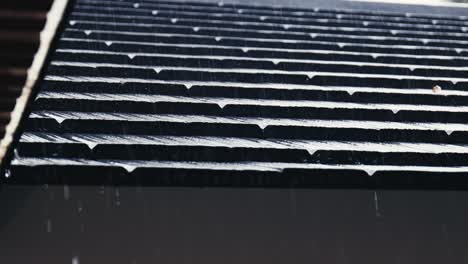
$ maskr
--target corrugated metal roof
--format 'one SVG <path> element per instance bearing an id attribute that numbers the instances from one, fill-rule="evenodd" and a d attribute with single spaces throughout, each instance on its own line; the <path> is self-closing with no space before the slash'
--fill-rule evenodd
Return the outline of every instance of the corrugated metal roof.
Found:
<path id="1" fill-rule="evenodd" d="M 284 8 L 261 6 L 161 1 L 108 1 L 78 0 L 70 16 L 59 43 L 13 159 L 10 182 L 134 183 L 198 185 L 380 187 L 465 188 L 468 156 L 466 121 L 468 116 L 467 78 L 465 72 L 467 65 L 468 22 L 465 17 L 447 17 L 416 14 L 343 10 Z"/>

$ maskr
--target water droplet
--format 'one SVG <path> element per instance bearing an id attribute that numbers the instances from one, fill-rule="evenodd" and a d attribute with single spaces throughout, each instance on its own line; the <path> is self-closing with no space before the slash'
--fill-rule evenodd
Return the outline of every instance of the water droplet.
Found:
<path id="1" fill-rule="evenodd" d="M 421 42 L 424 44 L 428 44 L 429 42 L 429 40 L 427 39 L 421 39 Z"/>
<path id="2" fill-rule="evenodd" d="M 258 18 L 262 21 L 266 20 L 268 18 L 265 16 L 261 16 Z"/>
<path id="3" fill-rule="evenodd" d="M 47 218 L 45 225 L 46 223 L 46 229 L 47 233 L 51 233 L 52 231 L 52 223 L 50 217 L 48 220 Z"/>
<path id="4" fill-rule="evenodd" d="M 152 13 L 152 15 L 157 15 L 158 13 L 158 11 L 157 10 L 153 10 Z"/>
<path id="5" fill-rule="evenodd" d="M 197 32 L 201 29 L 199 27 L 193 27 L 193 31 Z"/>
<path id="6" fill-rule="evenodd" d="M 70 189 L 68 185 L 64 185 L 64 198 L 65 200 L 69 200 L 70 198 Z"/>
<path id="7" fill-rule="evenodd" d="M 105 41 L 105 44 L 108 46 L 110 46 L 114 43 L 110 41 L 109 41 Z"/>
<path id="8" fill-rule="evenodd" d="M 288 25 L 284 24 L 286 25 L 283 25 L 283 28 L 287 30 L 292 26 Z"/>
<path id="9" fill-rule="evenodd" d="M 376 217 L 381 217 L 381 215 L 379 205 L 379 200 L 378 195 L 376 191 L 374 191 L 374 201 L 375 209 Z"/>
<path id="10" fill-rule="evenodd" d="M 242 50 L 245 54 L 246 53 L 250 50 L 247 48 L 242 48 Z"/>
<path id="11" fill-rule="evenodd" d="M 220 2 L 219 1 L 218 6 L 223 7 L 224 5 L 224 3 L 223 2 Z"/>
<path id="12" fill-rule="evenodd" d="M 69 24 L 72 26 L 74 26 L 77 22 L 73 20 L 72 20 L 68 22 L 70 23 Z"/>
<path id="13" fill-rule="evenodd" d="M 435 85 L 432 89 L 433 92 L 436 93 L 441 93 L 442 91 L 442 87 L 438 85 Z"/>
<path id="14" fill-rule="evenodd" d="M 90 30 L 86 30 L 83 32 L 87 35 L 89 35 L 93 32 Z"/>
<path id="15" fill-rule="evenodd" d="M 460 54 L 462 51 L 462 49 L 458 48 L 455 49 L 456 53 Z"/>
<path id="16" fill-rule="evenodd" d="M 344 43 L 337 43 L 338 47 L 342 48 L 346 46 Z"/>
<path id="17" fill-rule="evenodd" d="M 73 258 L 72 256 L 72 264 L 79 264 L 79 257 L 78 256 L 74 256 Z"/>
<path id="18" fill-rule="evenodd" d="M 222 37 L 215 37 L 215 40 L 218 42 L 222 40 Z"/>
<path id="19" fill-rule="evenodd" d="M 277 65 L 282 61 L 278 59 L 277 59 L 273 59 L 271 60 L 273 64 Z"/>
<path id="20" fill-rule="evenodd" d="M 452 130 L 445 130 L 446 134 L 449 136 L 455 131 Z"/>
<path id="21" fill-rule="evenodd" d="M 11 176 L 11 171 L 8 169 L 6 169 L 5 172 L 4 176 L 5 174 L 5 178 L 10 178 Z"/>
<path id="22" fill-rule="evenodd" d="M 132 165 L 121 164 L 123 165 L 120 166 L 125 169 L 128 173 L 132 173 L 137 167 Z"/>
<path id="23" fill-rule="evenodd" d="M 372 177 L 376 172 L 376 170 L 367 169 L 363 170 L 366 172 L 368 176 Z"/>
<path id="24" fill-rule="evenodd" d="M 78 213 L 81 213 L 83 210 L 83 205 L 80 199 L 77 203 L 77 209 Z"/>
<path id="25" fill-rule="evenodd" d="M 310 33 L 312 34 L 309 34 L 311 38 L 315 38 L 319 35 L 315 33 Z"/>
<path id="26" fill-rule="evenodd" d="M 369 24 L 369 22 L 368 21 L 364 21 L 362 24 L 365 26 L 368 26 Z"/>
<path id="27" fill-rule="evenodd" d="M 159 74 L 162 70 L 161 68 L 156 67 L 152 69 L 154 70 L 154 71 Z"/>
<path id="28" fill-rule="evenodd" d="M 468 30 L 468 28 L 467 27 L 463 27 L 461 28 L 462 32 L 467 32 Z"/>
<path id="29" fill-rule="evenodd" d="M 131 59 L 132 59 L 137 55 L 135 54 L 127 54 L 127 56 Z"/>
<path id="30" fill-rule="evenodd" d="M 133 6 L 135 8 L 139 8 L 140 4 L 139 6 L 139 3 L 134 3 Z"/>
<path id="31" fill-rule="evenodd" d="M 172 21 L 170 22 L 174 24 L 177 23 L 178 19 L 174 18 L 173 18 L 169 21 Z"/>
<path id="32" fill-rule="evenodd" d="M 194 85 L 187 83 L 184 84 L 184 86 L 188 89 L 192 89 L 190 88 Z"/>
<path id="33" fill-rule="evenodd" d="M 390 110 L 394 113 L 392 114 L 396 114 L 401 110 L 397 109 L 392 109 Z"/>
<path id="34" fill-rule="evenodd" d="M 244 10 L 240 9 L 236 11 L 240 14 L 244 13 L 243 12 L 243 11 Z"/>
<path id="35" fill-rule="evenodd" d="M 395 35 L 399 32 L 396 30 L 390 30 L 390 33 L 393 35 Z"/>

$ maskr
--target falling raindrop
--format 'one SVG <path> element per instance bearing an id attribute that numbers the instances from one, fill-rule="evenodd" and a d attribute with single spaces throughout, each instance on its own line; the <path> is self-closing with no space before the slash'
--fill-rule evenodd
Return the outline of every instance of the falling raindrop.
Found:
<path id="1" fill-rule="evenodd" d="M 52 231 L 52 223 L 50 217 L 48 220 L 47 218 L 45 225 L 46 223 L 46 229 L 47 233 L 51 233 Z"/>
<path id="2" fill-rule="evenodd" d="M 374 196 L 374 201 L 375 211 L 376 217 L 381 217 L 381 214 L 379 206 L 379 199 L 378 195 L 376 191 L 373 192 Z"/>
<path id="3" fill-rule="evenodd" d="M 64 198 L 65 200 L 69 200 L 70 198 L 70 189 L 68 185 L 64 185 Z"/>

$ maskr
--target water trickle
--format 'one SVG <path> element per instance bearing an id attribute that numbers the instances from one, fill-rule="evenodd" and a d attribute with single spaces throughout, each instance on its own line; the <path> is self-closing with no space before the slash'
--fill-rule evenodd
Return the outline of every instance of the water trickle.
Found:
<path id="1" fill-rule="evenodd" d="M 72 20 L 68 22 L 70 23 L 69 24 L 72 26 L 74 26 L 77 22 L 73 20 Z"/>
<path id="2" fill-rule="evenodd" d="M 139 8 L 140 4 L 139 6 L 139 3 L 134 3 L 133 6 L 135 8 Z"/>
<path id="3" fill-rule="evenodd" d="M 170 22 L 174 24 L 177 23 L 178 19 L 174 18 L 173 18 L 169 21 L 172 21 Z"/>
<path id="4" fill-rule="evenodd" d="M 90 30 L 86 30 L 83 32 L 87 35 L 89 35 L 93 32 Z"/>
<path id="5" fill-rule="evenodd" d="M 153 10 L 152 13 L 152 15 L 158 15 L 158 11 L 157 10 Z"/>
<path id="6" fill-rule="evenodd" d="M 110 41 L 109 41 L 105 41 L 105 44 L 108 46 L 110 46 L 114 43 Z"/>

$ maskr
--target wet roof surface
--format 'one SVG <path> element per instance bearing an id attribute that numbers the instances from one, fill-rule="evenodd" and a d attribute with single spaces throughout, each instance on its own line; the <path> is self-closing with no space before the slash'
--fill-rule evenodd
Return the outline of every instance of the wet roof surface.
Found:
<path id="1" fill-rule="evenodd" d="M 79 0 L 73 8 L 27 122 L 9 172 L 9 181 L 16 183 L 63 183 L 92 184 L 111 183 L 169 185 L 386 187 L 447 188 L 467 188 L 468 127 L 464 124 L 468 117 L 467 38 L 468 23 L 465 17 L 420 14 L 262 6 L 162 1 L 107 1 Z"/>

